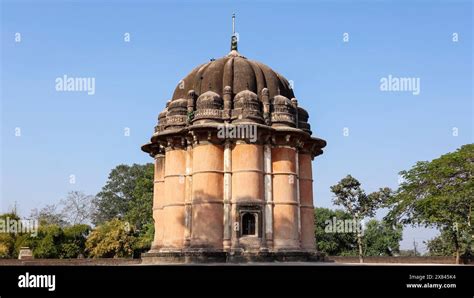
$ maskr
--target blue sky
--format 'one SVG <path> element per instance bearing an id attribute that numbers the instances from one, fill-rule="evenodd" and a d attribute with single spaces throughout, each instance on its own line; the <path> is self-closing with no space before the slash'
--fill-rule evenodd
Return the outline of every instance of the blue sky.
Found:
<path id="1" fill-rule="evenodd" d="M 314 160 L 315 206 L 332 207 L 330 187 L 349 173 L 360 180 L 367 192 L 386 186 L 396 188 L 399 171 L 410 168 L 416 161 L 432 159 L 473 141 L 472 38 L 472 1 L 203 1 L 196 3 L 189 1 L 9 1 L 1 0 L 1 211 L 10 210 L 16 201 L 21 215 L 28 215 L 31 209 L 57 202 L 73 189 L 95 195 L 104 184 L 111 169 L 119 164 L 152 162 L 150 158 L 138 148 L 150 138 L 158 114 L 172 95 L 175 86 L 194 66 L 228 54 L 231 31 L 231 14 L 236 13 L 240 53 L 253 60 L 261 61 L 293 81 L 298 103 L 308 109 L 314 133 L 329 142 L 324 154 Z M 84 92 L 56 92 L 55 79 L 64 75 L 75 77 L 95 77 L 96 93 L 91 96 Z M 409 92 L 380 92 L 380 79 L 388 76 L 420 78 L 421 93 L 416 96 Z M 406 229 L 402 247 L 411 249 L 414 238 L 420 244 L 437 233 L 424 229 Z M 123 42 L 125 32 L 130 33 L 130 43 Z M 21 33 L 21 42 L 15 42 L 15 33 Z M 343 33 L 349 33 L 349 42 L 343 42 Z M 453 33 L 458 33 L 459 42 L 452 42 Z M 69 183 L 70 175 L 75 175 L 76 184 Z M 15 136 L 15 128 L 21 128 L 21 136 Z M 124 136 L 124 128 L 130 128 L 130 136 Z M 349 128 L 349 135 L 344 137 L 343 128 Z M 453 128 L 457 128 L 459 134 L 453 137 Z"/>

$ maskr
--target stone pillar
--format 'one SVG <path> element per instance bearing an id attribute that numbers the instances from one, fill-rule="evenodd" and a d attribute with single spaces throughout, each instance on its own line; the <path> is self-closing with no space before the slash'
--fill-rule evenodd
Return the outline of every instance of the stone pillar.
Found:
<path id="1" fill-rule="evenodd" d="M 263 112 L 263 114 L 264 120 L 267 125 L 270 125 L 270 115 L 271 111 L 270 110 L 270 106 L 269 91 L 267 88 L 263 88 L 262 91 Z"/>
<path id="2" fill-rule="evenodd" d="M 298 210 L 297 193 L 296 152 L 295 148 L 284 146 L 275 146 L 272 150 L 273 193 L 274 210 L 274 223 L 273 244 L 275 250 L 295 250 L 299 249 L 298 219 Z"/>
<path id="3" fill-rule="evenodd" d="M 167 148 L 165 160 L 165 175 L 164 177 L 165 183 L 163 213 L 163 226 L 164 230 L 163 235 L 163 250 L 179 250 L 183 248 L 184 240 L 184 232 L 185 222 L 184 218 L 185 210 L 185 183 L 186 159 L 187 151 L 181 148 Z"/>
<path id="4" fill-rule="evenodd" d="M 231 247 L 232 225 L 231 203 L 232 195 L 232 158 L 231 145 L 230 141 L 226 141 L 224 151 L 224 199 L 224 220 L 223 218 L 224 226 L 224 236 L 223 247 L 225 251 L 229 251 Z"/>
<path id="5" fill-rule="evenodd" d="M 232 231 L 231 234 L 231 250 L 240 250 L 239 238 L 240 224 L 239 219 L 238 208 L 236 203 L 232 202 L 231 207 L 231 226 Z"/>
<path id="6" fill-rule="evenodd" d="M 238 241 L 241 248 L 253 250 L 260 249 L 265 238 L 263 234 L 265 233 L 263 221 L 265 200 L 264 199 L 263 155 L 263 146 L 255 144 L 247 144 L 244 142 L 237 142 L 232 152 L 232 205 L 237 207 L 234 209 L 234 221 L 233 226 L 240 222 L 240 214 L 238 214 L 240 205 L 250 209 L 254 212 L 258 212 L 260 219 L 256 222 L 260 225 L 256 227 L 258 235 L 258 237 L 246 237 L 246 239 L 240 238 Z M 239 237 L 240 232 L 235 235 Z M 243 227 L 239 226 L 239 230 Z"/>
<path id="7" fill-rule="evenodd" d="M 223 98 L 224 104 L 223 117 L 226 121 L 230 120 L 231 116 L 232 104 L 232 88 L 229 86 L 225 86 L 223 92 Z"/>
<path id="8" fill-rule="evenodd" d="M 273 249 L 273 202 L 272 179 L 272 165 L 271 148 L 271 144 L 264 144 L 264 178 L 265 200 L 265 231 L 266 245 L 268 249 Z"/>
<path id="9" fill-rule="evenodd" d="M 297 212 L 298 234 L 298 238 L 300 241 L 300 247 L 301 245 L 301 218 L 300 205 L 301 207 L 300 198 L 300 193 L 299 176 L 300 172 L 299 167 L 299 153 L 297 148 L 296 151 L 295 158 L 296 184 L 296 200 L 298 205 Z"/>
<path id="10" fill-rule="evenodd" d="M 151 251 L 155 251 L 159 250 L 162 246 L 163 236 L 163 228 L 165 223 L 163 220 L 163 214 L 164 192 L 165 186 L 164 182 L 165 166 L 165 156 L 162 154 L 157 154 L 155 157 L 154 178 L 153 199 L 153 215 L 155 232 L 154 233 L 154 239 L 151 247 Z"/>
<path id="11" fill-rule="evenodd" d="M 207 143 L 193 146 L 193 156 L 192 211 L 191 248 L 205 248 L 211 250 L 223 250 L 223 233 L 224 227 L 223 222 L 224 212 L 223 205 L 224 189 L 223 185 L 224 175 L 223 167 L 224 155 L 224 146 Z"/>
<path id="12" fill-rule="evenodd" d="M 189 247 L 190 245 L 191 234 L 192 222 L 192 174 L 193 152 L 193 148 L 190 141 L 187 147 L 186 153 L 185 184 L 185 220 L 184 243 L 184 247 Z"/>
<path id="13" fill-rule="evenodd" d="M 191 123 L 192 119 L 192 116 L 194 112 L 196 95 L 194 90 L 190 90 L 187 95 L 187 117 L 186 121 L 188 124 Z"/>
<path id="14" fill-rule="evenodd" d="M 314 221 L 313 191 L 312 166 L 312 159 L 310 153 L 299 153 L 299 176 L 301 220 L 301 241 L 302 249 L 310 251 L 315 251 Z"/>

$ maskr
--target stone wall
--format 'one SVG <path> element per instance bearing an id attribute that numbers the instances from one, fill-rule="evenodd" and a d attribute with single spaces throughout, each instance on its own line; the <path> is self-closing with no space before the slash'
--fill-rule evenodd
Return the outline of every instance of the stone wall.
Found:
<path id="1" fill-rule="evenodd" d="M 435 256 L 430 257 L 426 256 L 414 257 L 382 257 L 364 257 L 364 263 L 395 263 L 418 264 L 455 264 L 455 257 Z M 337 263 L 359 263 L 359 257 L 339 256 L 329 256 L 326 258 L 330 261 Z M 472 259 L 469 263 L 474 264 Z M 466 262 L 469 262 L 467 259 Z"/>
<path id="2" fill-rule="evenodd" d="M 93 259 L 86 258 L 82 259 L 35 259 L 29 260 L 7 259 L 0 259 L 0 266 L 19 266 L 23 265 L 44 266 L 76 266 L 80 265 L 91 266 L 97 265 L 102 266 L 114 266 L 133 265 L 137 265 L 141 263 L 141 259 L 123 258 L 105 258 Z"/>

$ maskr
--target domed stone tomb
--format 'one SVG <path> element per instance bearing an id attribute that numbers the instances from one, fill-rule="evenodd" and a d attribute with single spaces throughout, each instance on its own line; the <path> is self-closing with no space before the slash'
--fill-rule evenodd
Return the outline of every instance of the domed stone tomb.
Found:
<path id="1" fill-rule="evenodd" d="M 326 141 L 312 136 L 308 112 L 300 106 L 288 81 L 282 76 L 264 64 L 247 59 L 238 52 L 235 38 L 229 55 L 196 67 L 177 85 L 172 98 L 158 117 L 158 122 L 150 141 L 141 148 L 155 159 L 153 213 L 155 232 L 151 250 L 142 255 L 144 263 L 165 262 L 184 262 L 298 260 L 317 260 L 318 256 L 315 248 L 314 229 L 312 160 L 323 152 Z"/>

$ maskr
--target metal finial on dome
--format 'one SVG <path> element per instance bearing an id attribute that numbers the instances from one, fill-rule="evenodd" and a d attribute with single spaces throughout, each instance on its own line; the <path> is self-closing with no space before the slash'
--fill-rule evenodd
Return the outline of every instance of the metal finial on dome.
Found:
<path id="1" fill-rule="evenodd" d="M 235 32 L 235 12 L 232 16 L 232 30 L 231 47 L 231 51 L 235 50 L 236 52 L 237 50 L 237 36 Z"/>
<path id="2" fill-rule="evenodd" d="M 235 34 L 235 13 L 233 13 L 232 18 L 232 32 L 234 36 Z"/>

